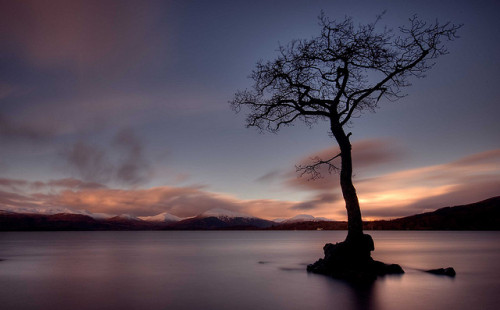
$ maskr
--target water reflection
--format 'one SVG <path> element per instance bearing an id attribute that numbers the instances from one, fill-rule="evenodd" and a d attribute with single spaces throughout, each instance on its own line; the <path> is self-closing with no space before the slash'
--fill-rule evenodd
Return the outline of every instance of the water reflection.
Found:
<path id="1" fill-rule="evenodd" d="M 480 309 L 495 309 L 500 300 L 497 293 L 500 288 L 500 272 L 498 264 L 500 257 L 499 233 L 473 233 L 379 232 L 373 233 L 376 244 L 375 258 L 382 261 L 400 263 L 407 272 L 401 276 L 388 276 L 370 285 L 359 286 L 305 272 L 305 265 L 321 256 L 323 243 L 342 240 L 344 232 L 95 232 L 11 233 L 0 234 L 0 265 L 0 297 L 3 309 L 270 309 L 381 309 L 400 309 L 409 310 L 427 308 Z M 423 273 L 417 269 L 443 267 L 454 266 L 458 273 L 456 279 Z"/>
<path id="2" fill-rule="evenodd" d="M 376 283 L 369 284 L 359 285 L 345 284 L 351 288 L 351 290 L 353 305 L 352 309 L 360 310 L 365 309 L 371 310 L 375 310 L 379 309 L 376 299 L 376 292 L 375 294 L 376 287 Z"/>

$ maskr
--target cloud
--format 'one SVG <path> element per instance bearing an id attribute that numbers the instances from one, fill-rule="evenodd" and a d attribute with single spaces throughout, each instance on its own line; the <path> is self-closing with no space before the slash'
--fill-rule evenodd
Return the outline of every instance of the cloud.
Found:
<path id="1" fill-rule="evenodd" d="M 259 182 L 271 182 L 277 179 L 279 179 L 281 178 L 283 173 L 281 171 L 277 170 L 273 170 L 261 176 L 254 181 Z"/>
<path id="2" fill-rule="evenodd" d="M 83 141 L 79 141 L 74 144 L 68 149 L 61 153 L 71 170 L 77 173 L 84 181 L 88 182 L 105 183 L 114 181 L 126 185 L 136 185 L 147 181 L 151 174 L 149 161 L 145 158 L 142 143 L 131 129 L 123 129 L 117 133 L 107 147 L 100 146 Z"/>
<path id="3" fill-rule="evenodd" d="M 448 164 L 451 167 L 456 167 L 471 166 L 473 165 L 477 167 L 483 166 L 489 168 L 491 164 L 497 164 L 500 159 L 500 149 L 494 149 L 496 150 L 491 150 L 479 153 L 474 154 L 455 161 Z"/>
<path id="4" fill-rule="evenodd" d="M 0 137 L 10 138 L 16 139 L 20 138 L 27 139 L 31 141 L 42 140 L 46 140 L 53 135 L 56 131 L 56 126 L 53 124 L 34 124 L 32 123 L 28 124 L 20 122 L 6 116 L 0 112 Z"/>
<path id="5" fill-rule="evenodd" d="M 500 176 L 484 179 L 480 178 L 459 184 L 455 185 L 428 189 L 422 188 L 421 190 L 409 188 L 405 191 L 401 191 L 400 194 L 394 194 L 391 196 L 386 192 L 381 192 L 372 196 L 368 193 L 361 201 L 363 216 L 368 219 L 391 218 L 395 218 L 432 211 L 447 206 L 454 206 L 472 203 L 500 195 Z M 417 193 L 417 195 L 412 195 L 412 193 Z"/>
<path id="6" fill-rule="evenodd" d="M 62 179 L 52 180 L 46 182 L 42 182 L 41 186 L 56 187 L 71 189 L 96 189 L 103 188 L 107 187 L 105 185 L 94 182 L 84 182 L 80 180 L 72 178 L 66 178 Z"/>
<path id="7" fill-rule="evenodd" d="M 174 181 L 176 184 L 185 182 L 190 179 L 191 175 L 187 173 L 177 173 L 174 178 Z"/>
<path id="8" fill-rule="evenodd" d="M 211 192 L 200 186 L 185 186 L 181 187 L 163 186 L 141 189 L 122 189 L 107 187 L 101 184 L 68 178 L 41 182 L 32 182 L 16 179 L 0 179 L 0 209 L 21 210 L 85 210 L 95 213 L 119 214 L 126 213 L 139 216 L 154 215 L 165 211 L 181 217 L 193 216 L 212 208 L 223 208 L 269 219 L 281 217 L 291 217 L 305 211 L 315 216 L 320 216 L 343 221 L 346 217 L 344 202 L 338 188 L 319 190 L 315 187 L 303 189 L 312 193 L 311 198 L 303 201 L 276 200 L 266 199 L 243 200 L 228 194 Z M 437 209 L 443 207 L 470 203 L 499 195 L 500 181 L 500 149 L 472 155 L 453 162 L 388 173 L 358 180 L 356 186 L 364 219 L 394 218 Z"/>
<path id="9" fill-rule="evenodd" d="M 0 203 L 2 208 L 17 210 L 35 209 L 41 210 L 66 208 L 72 210 L 85 210 L 96 213 L 120 214 L 124 213 L 136 215 L 155 215 L 166 211 L 182 217 L 193 216 L 213 208 L 223 208 L 237 211 L 241 211 L 244 203 L 235 198 L 225 195 L 203 191 L 200 187 L 172 187 L 165 186 L 146 189 L 130 189 L 126 190 L 106 188 L 81 188 L 65 189 L 55 192 L 51 191 L 19 194 L 0 190 Z M 71 182 L 59 180 L 58 184 L 64 183 L 66 185 Z M 53 184 L 57 182 L 49 182 Z"/>
<path id="10" fill-rule="evenodd" d="M 471 203 L 487 198 L 500 195 L 500 149 L 478 153 L 447 163 L 386 173 L 375 173 L 370 169 L 398 161 L 405 153 L 387 140 L 371 140 L 354 143 L 353 148 L 353 161 L 358 167 L 359 173 L 355 175 L 354 180 L 364 219 L 390 218 L 410 215 L 436 209 L 445 206 Z M 342 200 L 338 174 L 329 174 L 326 167 L 322 167 L 322 179 L 309 180 L 306 176 L 298 179 L 297 173 L 289 172 L 285 177 L 285 184 L 290 188 L 312 193 L 311 199 L 298 204 L 293 204 L 290 208 L 294 210 L 308 210 L 329 217 L 345 219 L 345 208 Z M 302 160 L 300 164 L 307 164 L 313 157 L 330 158 L 335 154 L 335 148 L 330 148 L 311 154 Z M 322 195 L 332 195 L 332 200 L 322 200 Z M 372 177 L 362 177 L 367 171 L 372 171 Z"/>
<path id="11" fill-rule="evenodd" d="M 434 194 L 428 195 L 423 195 L 402 208 L 404 209 L 394 208 L 401 211 L 399 214 L 409 215 L 434 210 L 441 207 L 458 205 L 472 203 L 491 197 L 500 195 L 500 176 L 477 175 L 461 180 L 462 182 L 445 187 L 445 191 L 439 191 Z M 460 182 L 460 177 L 456 179 Z"/>
<path id="12" fill-rule="evenodd" d="M 396 162 L 403 158 L 405 152 L 394 143 L 388 140 L 376 139 L 371 140 L 364 140 L 352 143 L 352 154 L 354 170 L 365 172 L 374 168 L 378 168 L 383 165 Z M 305 173 L 302 177 L 298 177 L 298 172 L 289 172 L 286 184 L 299 189 L 316 191 L 333 190 L 340 187 L 339 179 L 339 175 L 335 173 L 330 173 L 326 164 L 318 168 L 322 178 L 313 179 Z M 298 166 L 305 166 L 313 164 L 317 159 L 324 160 L 331 158 L 340 152 L 338 147 L 333 146 L 307 155 L 299 161 Z M 340 167 L 340 159 L 336 159 L 332 162 L 335 166 Z"/>
<path id="13" fill-rule="evenodd" d="M 314 210 L 324 205 L 325 204 L 340 201 L 342 198 L 340 194 L 325 192 L 316 195 L 313 199 L 300 203 L 297 204 L 290 207 L 291 210 Z"/>
<path id="14" fill-rule="evenodd" d="M 207 191 L 201 186 L 186 186 L 182 187 L 162 186 L 143 189 L 125 189 L 109 188 L 99 184 L 85 182 L 75 179 L 61 179 L 44 182 L 31 182 L 20 180 L 10 180 L 6 179 L 1 182 L 7 190 L 0 192 L 0 208 L 14 211 L 47 213 L 56 212 L 85 212 L 113 214 L 121 214 L 125 213 L 140 216 L 156 215 L 165 211 L 181 217 L 187 217 L 196 215 L 213 208 L 222 208 L 270 219 L 280 217 L 291 217 L 297 214 L 291 207 L 302 202 L 283 201 L 266 199 L 254 200 L 243 200 L 228 194 Z M 9 186 L 18 184 L 23 186 L 16 188 L 17 192 L 8 191 Z M 323 197 L 324 201 L 329 197 Z"/>
<path id="15" fill-rule="evenodd" d="M 92 133 L 96 136 L 102 133 L 102 128 L 119 128 L 125 126 L 132 126 L 158 115 L 158 111 L 153 112 L 153 107 L 158 108 L 165 104 L 166 98 L 172 98 L 171 91 L 158 81 L 158 76 L 166 73 L 163 67 L 174 57 L 168 57 L 170 29 L 159 30 L 164 24 L 166 14 L 172 14 L 169 1 L 95 0 L 50 0 L 44 1 L 26 0 L 22 1 L 2 1 L 0 12 L 0 68 L 0 138 L 8 139 L 15 148 L 20 141 L 30 143 L 34 141 L 55 144 L 62 135 L 66 142 L 67 135 Z"/>
<path id="16" fill-rule="evenodd" d="M 143 152 L 143 147 L 141 142 L 131 129 L 124 129 L 115 136 L 113 140 L 113 145 L 124 155 L 120 162 L 116 168 L 116 175 L 117 179 L 127 184 L 136 184 L 144 182 L 149 176 L 149 164 L 145 158 Z"/>
<path id="17" fill-rule="evenodd" d="M 475 202 L 487 198 L 500 195 L 500 149 L 479 153 L 448 163 L 405 170 L 369 178 L 361 179 L 356 182 L 357 191 L 362 207 L 362 211 L 365 216 L 378 217 L 389 215 L 396 216 L 404 216 L 436 209 L 441 207 Z"/>
<path id="18" fill-rule="evenodd" d="M 29 182 L 25 180 L 13 179 L 4 178 L 0 178 L 0 187 L 8 188 L 8 189 L 16 191 L 19 187 L 21 187 L 26 186 Z"/>
<path id="19" fill-rule="evenodd" d="M 114 62 L 118 59 L 129 60 L 140 60 L 148 50 L 148 46 L 140 43 L 153 27 L 155 19 L 160 17 L 160 11 L 155 4 L 150 2 L 122 1 L 76 0 L 69 1 L 57 0 L 39 1 L 35 0 L 11 1 L 2 4 L 2 9 L 0 13 L 0 28 L 7 31 L 0 31 L 0 40 L 9 43 L 9 47 L 29 58 L 34 63 L 40 65 L 52 65 L 69 64 L 80 69 L 85 67 L 101 65 L 105 62 Z"/>
<path id="20" fill-rule="evenodd" d="M 111 178 L 113 167 L 106 155 L 106 151 L 101 148 L 82 141 L 78 141 L 67 151 L 63 155 L 70 167 L 77 171 L 77 172 L 85 181 L 108 182 Z"/>
<path id="21" fill-rule="evenodd" d="M 0 188 L 16 192 L 24 192 L 32 190 L 49 190 L 72 189 L 76 190 L 85 189 L 91 189 L 106 188 L 105 185 L 93 182 L 84 182 L 84 181 L 72 178 L 67 178 L 51 180 L 43 182 L 44 181 L 29 181 L 25 180 L 4 178 L 0 178 Z"/>
<path id="22" fill-rule="evenodd" d="M 37 199 L 34 199 L 26 195 L 10 192 L 0 190 L 0 209 L 5 209 L 9 210 L 10 209 L 23 211 L 21 210 L 25 209 L 36 208 L 40 206 Z"/>

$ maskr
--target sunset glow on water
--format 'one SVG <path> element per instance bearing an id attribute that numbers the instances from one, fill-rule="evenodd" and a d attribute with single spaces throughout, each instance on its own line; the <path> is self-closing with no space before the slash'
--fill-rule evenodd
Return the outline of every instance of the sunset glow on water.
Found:
<path id="1" fill-rule="evenodd" d="M 305 272 L 305 265 L 313 262 L 321 256 L 323 243 L 342 241 L 346 232 L 293 232 L 234 232 L 55 232 L 33 233 L 0 233 L 0 280 L 2 308 L 19 310 L 68 309 L 197 309 L 338 309 L 346 310 L 369 309 L 398 310 L 403 306 L 407 310 L 429 309 L 473 309 L 495 310 L 500 302 L 498 291 L 500 284 L 500 234 L 496 232 L 372 232 L 377 247 L 373 254 L 375 259 L 401 264 L 407 273 L 400 276 L 387 276 L 366 287 L 354 287 L 344 282 Z M 452 266 L 458 271 L 455 279 L 423 273 L 420 269 L 438 268 Z"/>

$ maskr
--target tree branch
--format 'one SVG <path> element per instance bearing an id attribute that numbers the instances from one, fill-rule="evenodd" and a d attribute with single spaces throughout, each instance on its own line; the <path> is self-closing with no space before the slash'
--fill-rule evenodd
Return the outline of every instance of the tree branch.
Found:
<path id="1" fill-rule="evenodd" d="M 323 165 L 327 165 L 329 173 L 336 172 L 340 171 L 340 168 L 333 164 L 332 161 L 341 156 L 341 153 L 340 153 L 327 160 L 323 160 L 318 157 L 311 158 L 312 161 L 315 161 L 309 165 L 296 165 L 296 171 L 299 172 L 301 177 L 306 174 L 310 175 L 309 181 L 310 180 L 318 179 L 322 177 L 321 173 L 318 169 Z"/>

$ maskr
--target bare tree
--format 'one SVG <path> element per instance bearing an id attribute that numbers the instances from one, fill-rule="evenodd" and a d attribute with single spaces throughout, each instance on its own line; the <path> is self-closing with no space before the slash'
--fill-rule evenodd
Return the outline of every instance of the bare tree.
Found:
<path id="1" fill-rule="evenodd" d="M 340 182 L 348 216 L 348 233 L 347 240 L 355 240 L 363 235 L 361 213 L 355 188 L 352 181 L 351 133 L 346 127 L 354 117 L 358 117 L 362 111 L 374 109 L 383 98 L 393 101 L 404 97 L 403 88 L 410 86 L 409 80 L 414 77 L 419 78 L 434 65 L 433 60 L 447 53 L 444 42 L 455 39 L 457 30 L 462 26 L 449 23 L 441 24 L 437 22 L 426 23 L 415 16 L 409 19 L 409 24 L 400 28 L 397 32 L 379 25 L 380 16 L 371 24 L 355 25 L 352 18 L 346 18 L 342 21 L 331 20 L 322 14 L 320 18 L 321 34 L 311 39 L 292 41 L 289 45 L 279 47 L 277 58 L 273 61 L 259 62 L 251 75 L 254 82 L 252 89 L 237 92 L 231 103 L 232 108 L 238 113 L 244 106 L 250 110 L 247 119 L 247 126 L 274 132 L 299 120 L 310 126 L 319 121 L 329 121 L 331 133 L 340 147 L 340 152 L 329 159 L 319 159 L 311 165 L 297 167 L 303 173 L 310 173 L 313 178 L 319 176 L 317 168 L 321 165 L 329 165 L 330 170 L 340 170 Z M 340 167 L 335 166 L 333 160 L 340 157 L 341 161 Z"/>

